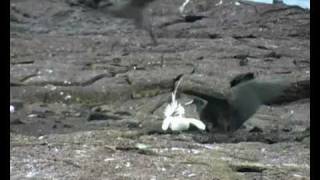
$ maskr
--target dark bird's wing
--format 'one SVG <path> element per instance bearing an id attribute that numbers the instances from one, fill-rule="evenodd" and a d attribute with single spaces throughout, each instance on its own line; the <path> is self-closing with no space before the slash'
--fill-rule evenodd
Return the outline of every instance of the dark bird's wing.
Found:
<path id="1" fill-rule="evenodd" d="M 286 89 L 290 86 L 290 82 L 283 80 L 268 80 L 270 81 L 262 80 L 257 80 L 253 79 L 255 80 L 250 80 L 239 84 L 231 88 L 231 95 L 227 98 L 230 106 L 230 125 L 231 129 L 237 129 L 248 119 L 256 112 L 261 105 L 265 105 L 279 97 L 284 94 Z"/>
<path id="2" fill-rule="evenodd" d="M 103 12 L 108 13 L 116 17 L 124 18 L 128 19 L 132 19 L 137 27 L 143 29 L 148 32 L 149 35 L 153 43 L 153 44 L 157 44 L 156 38 L 154 34 L 153 33 L 151 25 L 148 21 L 148 19 L 144 17 L 143 12 L 143 11 L 147 6 L 147 5 L 156 0 L 95 0 L 95 2 L 100 10 Z"/>
<path id="3" fill-rule="evenodd" d="M 144 8 L 145 7 L 152 2 L 156 0 L 131 0 L 131 3 L 129 3 L 133 6 L 140 7 Z"/>

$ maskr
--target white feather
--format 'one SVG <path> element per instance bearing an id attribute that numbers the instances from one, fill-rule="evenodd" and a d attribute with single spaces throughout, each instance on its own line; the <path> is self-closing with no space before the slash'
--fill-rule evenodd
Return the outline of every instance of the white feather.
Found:
<path id="1" fill-rule="evenodd" d="M 186 5 L 191 1 L 189 0 L 185 0 L 183 4 L 179 7 L 179 10 L 180 14 L 184 14 L 184 10 Z"/>
<path id="2" fill-rule="evenodd" d="M 183 116 L 185 112 L 185 110 L 181 104 L 179 103 L 174 99 L 173 100 L 170 104 L 167 104 L 169 105 L 165 108 L 164 113 L 165 117 L 176 116 Z"/>
<path id="3" fill-rule="evenodd" d="M 162 124 L 162 130 L 166 131 L 166 129 L 167 131 L 171 123 L 171 121 L 170 117 L 166 117 L 168 118 L 165 118 Z"/>

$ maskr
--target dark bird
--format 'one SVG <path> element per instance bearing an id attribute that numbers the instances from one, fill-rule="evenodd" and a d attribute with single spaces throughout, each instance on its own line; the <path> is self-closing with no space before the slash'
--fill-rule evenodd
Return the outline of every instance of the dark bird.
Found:
<path id="1" fill-rule="evenodd" d="M 228 97 L 228 103 L 230 107 L 228 115 L 230 119 L 229 124 L 228 122 L 229 127 L 224 127 L 228 130 L 236 130 L 258 110 L 261 105 L 266 105 L 270 104 L 279 97 L 284 94 L 286 89 L 290 86 L 290 82 L 283 80 L 258 80 L 254 79 L 244 82 L 240 83 L 233 87 L 231 89 L 230 93 Z"/>
<path id="2" fill-rule="evenodd" d="M 157 43 L 157 41 L 152 29 L 150 22 L 146 18 L 143 13 L 145 8 L 152 2 L 156 0 L 95 0 L 96 5 L 98 10 L 108 14 L 110 14 L 116 17 L 130 19 L 132 19 L 137 28 L 139 28 L 143 29 L 148 32 L 149 36 L 150 36 L 153 43 L 155 46 Z"/>
<path id="3" fill-rule="evenodd" d="M 222 96 L 215 96 L 209 95 L 209 93 L 198 91 L 191 89 L 183 89 L 182 91 L 187 94 L 192 95 L 197 97 L 194 102 L 200 115 L 200 119 L 204 122 L 210 122 L 207 126 L 209 130 L 231 132 L 236 130 L 240 128 L 242 124 L 252 116 L 258 110 L 261 105 L 267 105 L 273 103 L 273 101 L 283 95 L 290 85 L 289 81 L 281 80 L 260 80 L 249 78 L 235 84 L 231 87 L 230 91 Z"/>

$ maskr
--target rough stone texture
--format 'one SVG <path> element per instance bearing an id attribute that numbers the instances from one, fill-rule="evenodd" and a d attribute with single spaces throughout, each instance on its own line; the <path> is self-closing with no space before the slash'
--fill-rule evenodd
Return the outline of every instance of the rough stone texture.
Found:
<path id="1" fill-rule="evenodd" d="M 159 44 L 155 46 L 150 45 L 151 40 L 145 32 L 135 28 L 133 23 L 125 19 L 111 17 L 80 3 L 76 0 L 67 1 L 61 0 L 10 0 L 10 93 L 11 104 L 16 106 L 15 112 L 10 114 L 10 154 L 10 175 L 12 179 L 212 179 L 310 179 L 310 105 L 309 98 L 300 99 L 309 95 L 305 88 L 289 88 L 290 103 L 279 103 L 274 106 L 263 106 L 237 131 L 232 134 L 211 133 L 194 131 L 179 133 L 166 133 L 161 131 L 162 113 L 169 100 L 176 78 L 182 74 L 186 75 L 184 87 L 208 89 L 215 96 L 222 95 L 230 88 L 230 81 L 239 74 L 253 73 L 255 77 L 262 79 L 285 78 L 297 82 L 303 87 L 310 81 L 310 12 L 300 8 L 281 5 L 258 4 L 241 1 L 224 0 L 222 4 L 215 0 L 194 0 L 185 8 L 189 18 L 180 17 L 178 8 L 184 0 L 157 0 L 145 12 L 149 17 Z M 187 117 L 198 117 L 194 105 L 186 106 Z M 181 94 L 179 101 L 186 103 L 194 97 Z M 194 15 L 202 17 L 190 20 Z"/>

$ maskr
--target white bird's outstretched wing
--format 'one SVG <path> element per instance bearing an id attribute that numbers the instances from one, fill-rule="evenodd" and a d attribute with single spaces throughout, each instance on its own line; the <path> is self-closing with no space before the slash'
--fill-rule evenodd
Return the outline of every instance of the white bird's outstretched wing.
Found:
<path id="1" fill-rule="evenodd" d="M 205 130 L 206 126 L 203 122 L 197 119 L 191 118 L 185 118 L 186 121 L 189 121 L 189 123 L 195 126 L 199 129 L 201 130 Z"/>
<path id="2" fill-rule="evenodd" d="M 202 121 L 192 118 L 187 118 L 179 116 L 175 116 L 177 117 L 169 117 L 165 118 L 162 124 L 162 130 L 166 131 L 166 130 L 170 129 L 173 131 L 181 131 L 188 130 L 190 126 L 190 124 L 194 125 L 197 128 L 201 130 L 205 130 L 206 126 L 205 125 Z"/>

